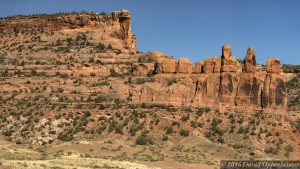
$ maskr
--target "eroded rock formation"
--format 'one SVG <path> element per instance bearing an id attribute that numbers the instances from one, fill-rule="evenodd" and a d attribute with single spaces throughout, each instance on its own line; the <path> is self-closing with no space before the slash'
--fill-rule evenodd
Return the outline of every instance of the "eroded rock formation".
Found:
<path id="1" fill-rule="evenodd" d="M 192 62 L 190 62 L 188 58 L 180 58 L 177 63 L 177 71 L 175 72 L 179 73 L 183 73 L 188 74 L 192 73 Z"/>
<path id="2" fill-rule="evenodd" d="M 256 74 L 256 58 L 253 48 L 249 47 L 242 65 L 239 72 L 237 59 L 231 55 L 231 49 L 229 45 L 222 46 L 222 57 L 211 57 L 207 58 L 202 62 L 197 62 L 192 69 L 192 63 L 185 58 L 182 58 L 177 61 L 171 57 L 163 57 L 164 55 L 160 53 L 155 55 L 156 57 L 155 61 L 156 63 L 154 70 L 159 83 L 154 85 L 150 84 L 142 86 L 140 89 L 135 89 L 132 93 L 134 97 L 133 101 L 154 102 L 182 105 L 209 106 L 218 106 L 230 108 L 238 107 L 237 108 L 253 110 L 254 109 L 268 109 L 272 110 L 280 108 L 284 113 L 287 109 L 287 93 L 283 79 L 280 75 L 281 68 L 279 59 L 274 58 L 268 59 L 267 70 L 268 73 L 264 79 L 261 74 Z M 176 83 L 169 83 L 170 79 L 175 79 Z"/>
<path id="3" fill-rule="evenodd" d="M 272 109 L 283 110 L 287 110 L 287 91 L 284 80 L 283 79 L 279 73 L 282 72 L 280 62 L 278 58 L 269 58 L 267 62 L 267 71 L 268 73 L 264 82 L 262 100 L 262 106 L 263 108 Z"/>
<path id="4" fill-rule="evenodd" d="M 125 9 L 121 11 L 115 11 L 110 14 L 86 13 L 75 13 L 63 14 L 43 15 L 21 16 L 16 16 L 0 20 L 0 33 L 13 33 L 22 35 L 29 32 L 33 32 L 37 31 L 42 32 L 51 32 L 53 33 L 61 31 L 64 32 L 68 32 L 68 30 L 79 31 L 77 30 L 95 31 L 95 38 L 99 38 L 99 42 L 103 43 L 104 42 L 110 44 L 115 48 L 124 51 L 137 52 L 136 43 L 136 39 L 131 30 L 131 13 Z"/>

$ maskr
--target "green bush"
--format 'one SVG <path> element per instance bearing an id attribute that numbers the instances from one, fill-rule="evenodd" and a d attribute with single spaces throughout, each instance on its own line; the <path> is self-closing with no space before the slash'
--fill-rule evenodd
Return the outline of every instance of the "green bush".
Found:
<path id="1" fill-rule="evenodd" d="M 136 84 L 142 84 L 146 83 L 146 80 L 143 78 L 137 78 Z"/>
<path id="2" fill-rule="evenodd" d="M 166 134 L 172 134 L 173 132 L 173 130 L 172 126 L 167 126 L 166 128 L 165 126 Z"/>
<path id="3" fill-rule="evenodd" d="M 187 130 L 181 129 L 180 134 L 181 136 L 188 137 L 189 135 L 189 131 Z"/>
<path id="4" fill-rule="evenodd" d="M 71 141 L 75 138 L 74 137 L 70 131 L 69 132 L 65 132 L 59 133 L 57 138 L 60 140 L 65 141 Z"/>
<path id="5" fill-rule="evenodd" d="M 268 147 L 270 148 L 266 148 L 265 151 L 267 154 L 278 154 L 278 150 L 277 150 L 272 147 Z"/>
<path id="6" fill-rule="evenodd" d="M 115 130 L 116 133 L 119 134 L 123 135 L 124 134 L 123 130 L 124 126 L 121 124 L 117 126 Z"/>
<path id="7" fill-rule="evenodd" d="M 150 138 L 145 134 L 140 134 L 142 135 L 138 136 L 135 143 L 137 144 L 135 145 L 142 145 L 153 144 L 153 142 L 151 138 Z"/>
<path id="8" fill-rule="evenodd" d="M 5 136 L 10 137 L 12 135 L 13 131 L 11 130 L 6 130 L 2 131 L 2 134 Z"/>
<path id="9" fill-rule="evenodd" d="M 211 108 L 209 107 L 202 107 L 198 108 L 196 113 L 199 117 L 200 116 L 204 113 L 207 113 L 211 111 Z"/>
<path id="10" fill-rule="evenodd" d="M 291 145 L 287 145 L 285 148 L 286 151 L 289 152 L 293 152 L 294 150 L 293 146 Z"/>
<path id="11" fill-rule="evenodd" d="M 174 78 L 173 78 L 169 80 L 168 81 L 167 85 L 170 86 L 175 83 L 177 83 L 177 80 Z"/>
<path id="12" fill-rule="evenodd" d="M 110 76 L 114 77 L 118 77 L 119 75 L 114 69 L 110 69 Z"/>
<path id="13" fill-rule="evenodd" d="M 162 139 L 162 141 L 166 141 L 170 139 L 169 138 L 168 136 L 163 136 Z"/>
<path id="14" fill-rule="evenodd" d="M 180 120 L 183 121 L 188 121 L 190 117 L 188 116 L 190 115 L 183 115 Z"/>

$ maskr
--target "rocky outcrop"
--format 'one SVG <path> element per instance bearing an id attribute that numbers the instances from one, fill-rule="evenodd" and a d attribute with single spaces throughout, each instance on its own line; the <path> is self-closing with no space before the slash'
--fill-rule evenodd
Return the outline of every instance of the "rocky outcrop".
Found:
<path id="1" fill-rule="evenodd" d="M 249 47 L 247 51 L 247 53 L 243 63 L 242 71 L 245 73 L 255 73 L 256 71 L 256 59 L 253 48 L 251 47 Z"/>
<path id="2" fill-rule="evenodd" d="M 177 71 L 175 72 L 180 73 L 188 74 L 192 73 L 192 62 L 190 62 L 188 58 L 180 58 L 177 62 Z"/>
<path id="3" fill-rule="evenodd" d="M 267 62 L 267 71 L 268 73 L 264 82 L 262 100 L 262 107 L 268 109 L 274 109 L 286 111 L 287 109 L 287 91 L 285 83 L 282 77 L 279 73 L 283 71 L 282 70 L 279 59 L 277 58 L 269 58 Z"/>
<path id="4" fill-rule="evenodd" d="M 268 109 L 282 110 L 285 111 L 287 110 L 287 90 L 283 78 L 279 75 L 275 73 L 269 73 L 266 78 L 264 82 L 263 92 L 262 99 L 262 107 Z"/>
<path id="5" fill-rule="evenodd" d="M 238 85 L 237 92 L 235 100 L 235 105 L 239 107 L 242 107 L 246 109 L 253 108 L 260 108 L 261 106 L 261 100 L 262 86 L 260 81 L 258 77 L 255 75 L 251 73 L 242 73 L 240 77 L 239 83 Z"/>
<path id="6" fill-rule="evenodd" d="M 16 16 L 0 20 L 0 33 L 13 33 L 19 35 L 36 32 L 43 33 L 53 33 L 62 31 L 62 33 L 69 30 L 80 31 L 93 31 L 97 32 L 97 38 L 102 39 L 97 43 L 111 44 L 115 48 L 124 51 L 137 52 L 136 43 L 136 39 L 131 30 L 131 13 L 125 9 L 121 11 L 116 11 L 109 14 L 88 13 L 84 12 L 80 13 L 67 13 L 63 14 L 43 15 L 21 16 Z"/>
<path id="7" fill-rule="evenodd" d="M 203 69 L 203 73 L 206 74 L 208 74 L 213 73 L 214 69 L 214 63 L 213 58 L 206 58 L 204 61 Z"/>
<path id="8" fill-rule="evenodd" d="M 267 62 L 267 67 L 266 69 L 267 73 L 281 73 L 282 71 L 282 69 L 279 58 L 269 58 Z"/>
<path id="9" fill-rule="evenodd" d="M 153 74 L 154 68 L 154 63 L 135 63 L 137 64 L 133 64 L 133 72 L 132 70 L 133 75 L 138 76 L 146 76 L 150 74 Z"/>
<path id="10" fill-rule="evenodd" d="M 231 47 L 228 45 L 224 45 L 222 48 L 221 65 L 221 72 L 237 72 L 238 68 L 238 64 L 237 59 L 233 56 L 231 54 Z"/>
<path id="11" fill-rule="evenodd" d="M 203 62 L 196 62 L 193 68 L 192 67 L 192 72 L 196 74 L 199 74 L 203 72 L 202 70 L 203 68 Z"/>
<path id="12" fill-rule="evenodd" d="M 237 92 L 235 100 L 235 105 L 239 107 L 248 108 L 254 108 L 261 107 L 261 100 L 262 86 L 259 77 L 255 74 L 256 72 L 256 60 L 253 48 L 249 47 L 247 51 L 247 53 L 243 63 L 242 72 L 240 76 L 239 84 L 238 85 Z"/>
<path id="13" fill-rule="evenodd" d="M 213 59 L 214 65 L 213 72 L 216 73 L 220 73 L 221 72 L 221 68 L 222 60 L 220 57 L 214 57 Z"/>
<path id="14" fill-rule="evenodd" d="M 222 57 L 217 57 L 207 58 L 202 62 L 196 62 L 193 68 L 191 63 L 185 58 L 177 61 L 172 58 L 166 58 L 161 55 L 161 59 L 156 58 L 156 64 L 155 71 L 160 82 L 159 86 L 144 85 L 141 89 L 135 90 L 132 94 L 137 100 L 132 101 L 138 101 L 163 102 L 171 104 L 182 105 L 180 104 L 199 106 L 219 106 L 233 109 L 235 107 L 245 110 L 262 109 L 278 110 L 279 106 L 284 113 L 287 109 L 287 93 L 283 79 L 279 74 L 281 66 L 279 60 L 272 58 L 268 60 L 267 68 L 268 72 L 267 77 L 263 72 L 256 73 L 256 57 L 252 47 L 248 48 L 243 64 L 240 67 L 241 71 L 238 71 L 238 63 L 236 58 L 231 55 L 231 49 L 229 45 L 222 46 Z M 171 83 L 168 82 L 171 76 L 177 80 Z M 182 81 L 188 82 L 190 83 L 182 83 Z"/>
<path id="15" fill-rule="evenodd" d="M 162 73 L 176 73 L 176 60 L 172 58 L 162 58 L 162 59 L 157 61 L 155 67 L 155 73 L 159 74 Z"/>

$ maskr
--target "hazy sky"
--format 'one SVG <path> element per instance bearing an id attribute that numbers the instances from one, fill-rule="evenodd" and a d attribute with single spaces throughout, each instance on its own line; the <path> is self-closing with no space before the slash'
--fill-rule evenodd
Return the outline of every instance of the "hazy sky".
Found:
<path id="1" fill-rule="evenodd" d="M 168 54 L 172 55 L 176 58 L 183 57 L 188 57 L 193 61 L 198 61 L 209 56 L 217 56 L 221 55 L 221 48 L 222 44 L 227 43 L 231 45 L 233 54 L 241 60 L 245 57 L 247 47 L 251 45 L 253 46 L 259 63 L 266 63 L 267 57 L 272 56 L 280 57 L 283 63 L 300 64 L 300 0 L 196 0 L 91 0 L 0 0 L 0 17 L 21 14 L 48 13 L 78 11 L 111 12 L 115 10 L 127 9 L 131 11 L 133 16 L 132 21 L 133 31 L 137 37 L 137 45 L 139 50 L 145 52 L 158 50 Z"/>

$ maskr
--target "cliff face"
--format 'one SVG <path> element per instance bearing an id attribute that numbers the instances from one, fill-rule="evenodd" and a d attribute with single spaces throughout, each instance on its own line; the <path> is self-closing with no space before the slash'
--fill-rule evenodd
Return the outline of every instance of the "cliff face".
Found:
<path id="1" fill-rule="evenodd" d="M 223 45 L 220 56 L 207 58 L 194 64 L 185 57 L 177 60 L 170 56 L 157 51 L 148 53 L 136 52 L 135 39 L 131 31 L 130 15 L 129 11 L 118 11 L 108 15 L 81 13 L 25 16 L 17 16 L 0 20 L 0 103 L 1 121 L 0 133 L 11 141 L 23 140 L 27 143 L 40 145 L 54 143 L 60 140 L 69 140 L 79 136 L 93 138 L 97 136 L 111 138 L 118 134 L 123 138 L 127 137 L 132 140 L 132 131 L 138 132 L 136 136 L 143 133 L 144 128 L 149 130 L 153 136 L 165 136 L 167 126 L 173 127 L 175 133 L 168 134 L 172 140 L 181 140 L 181 129 L 190 131 L 191 135 L 199 134 L 219 143 L 249 145 L 245 149 L 250 152 L 263 151 L 262 147 L 279 138 L 286 140 L 286 145 L 291 144 L 300 145 L 294 142 L 298 137 L 292 138 L 291 120 L 298 118 L 299 88 L 298 78 L 288 85 L 291 93 L 289 96 L 293 101 L 289 108 L 294 107 L 296 114 L 287 113 L 287 94 L 285 80 L 295 75 L 282 73 L 281 65 L 278 58 L 269 58 L 265 67 L 256 64 L 256 56 L 252 47 L 247 50 L 245 60 L 241 63 L 233 56 L 230 45 Z M 218 128 L 221 132 L 216 132 L 215 122 L 221 120 Z M 245 131 L 247 126 L 247 132 L 240 134 L 240 129 Z M 280 155 L 285 147 L 281 145 Z M 296 88 L 295 92 L 291 91 L 291 87 Z M 173 122 L 181 124 L 173 126 Z M 265 133 L 260 133 L 263 128 Z M 280 137 L 277 133 L 283 133 Z"/>
<path id="2" fill-rule="evenodd" d="M 287 90 L 281 72 L 282 72 L 279 59 L 275 58 L 269 58 L 267 65 L 267 72 L 261 70 L 257 73 L 256 66 L 256 59 L 253 48 L 249 46 L 242 68 L 238 68 L 238 60 L 233 56 L 231 56 L 231 49 L 229 45 L 224 45 L 222 49 L 222 57 L 207 58 L 202 62 L 197 62 L 193 68 L 189 60 L 185 58 L 177 60 L 161 55 L 160 59 L 156 59 L 154 72 L 156 73 L 156 77 L 160 83 L 154 85 L 150 84 L 146 84 L 137 89 L 133 89 L 133 101 L 164 103 L 179 105 L 210 106 L 218 106 L 232 109 L 239 108 L 247 110 L 262 109 L 279 112 L 287 112 Z M 173 81 L 178 83 L 164 84 L 163 82 Z M 149 69 L 145 74 L 149 73 L 153 70 Z M 155 54 L 153 57 L 157 57 Z"/>
<path id="3" fill-rule="evenodd" d="M 152 77 L 156 80 L 133 85 L 117 86 L 111 88 L 120 98 L 130 98 L 133 103 L 145 102 L 189 106 L 206 106 L 223 107 L 227 109 L 239 108 L 248 110 L 259 109 L 282 112 L 287 110 L 287 92 L 282 74 L 280 62 L 278 58 L 270 58 L 267 62 L 266 70 L 257 70 L 256 59 L 253 48 L 249 46 L 243 63 L 238 63 L 236 57 L 232 56 L 231 46 L 227 45 L 222 46 L 222 55 L 218 57 L 210 57 L 194 64 L 187 58 L 181 58 L 177 60 L 160 52 L 143 53 L 137 53 L 135 37 L 131 30 L 131 15 L 129 11 L 123 10 L 109 14 L 79 13 L 46 15 L 16 16 L 0 20 L 1 49 L 0 54 L 7 55 L 5 65 L 13 64 L 9 60 L 22 60 L 26 63 L 32 64 L 30 60 L 36 59 L 39 63 L 43 62 L 54 70 L 79 76 L 94 74 L 97 77 L 121 76 L 131 75 L 141 78 Z M 31 69 L 37 70 L 41 68 L 50 73 L 49 68 L 32 65 Z M 17 70 L 21 67 L 11 66 L 9 70 Z M 7 69 L 8 65 L 2 68 Z M 91 88 L 86 90 L 90 92 Z"/>
<path id="4" fill-rule="evenodd" d="M 131 13 L 125 9 L 121 11 L 117 11 L 110 14 L 84 13 L 57 14 L 49 15 L 16 16 L 0 20 L 0 33 L 13 33 L 21 35 L 30 32 L 38 31 L 42 33 L 47 32 L 61 32 L 76 31 L 80 30 L 85 31 L 96 31 L 97 35 L 95 37 L 99 39 L 99 42 L 104 43 L 111 44 L 115 48 L 124 51 L 137 52 L 136 43 L 136 39 L 131 30 Z"/>

